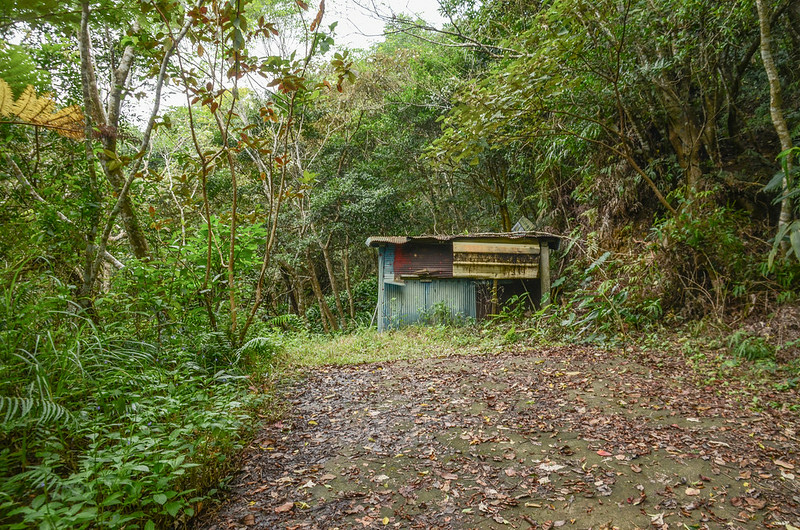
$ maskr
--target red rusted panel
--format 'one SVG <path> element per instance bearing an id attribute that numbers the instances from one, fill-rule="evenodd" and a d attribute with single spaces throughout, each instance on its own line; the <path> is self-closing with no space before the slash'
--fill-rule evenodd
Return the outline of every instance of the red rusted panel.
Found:
<path id="1" fill-rule="evenodd" d="M 426 244 L 410 243 L 403 245 L 399 245 L 395 247 L 394 267 L 395 279 L 400 280 L 404 277 L 437 278 L 453 278 L 453 260 L 452 243 L 436 244 Z"/>

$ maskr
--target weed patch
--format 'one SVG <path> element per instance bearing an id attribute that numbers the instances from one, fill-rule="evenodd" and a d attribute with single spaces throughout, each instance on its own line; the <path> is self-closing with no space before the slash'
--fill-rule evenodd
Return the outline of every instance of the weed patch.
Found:
<path id="1" fill-rule="evenodd" d="M 308 367 L 327 365 L 341 365 L 427 358 L 456 354 L 466 354 L 487 351 L 497 344 L 499 338 L 481 333 L 476 327 L 412 326 L 407 328 L 380 333 L 370 328 L 360 328 L 348 334 L 343 334 L 332 337 L 322 335 L 300 334 L 284 337 L 282 344 L 285 348 L 285 362 L 291 366 Z"/>

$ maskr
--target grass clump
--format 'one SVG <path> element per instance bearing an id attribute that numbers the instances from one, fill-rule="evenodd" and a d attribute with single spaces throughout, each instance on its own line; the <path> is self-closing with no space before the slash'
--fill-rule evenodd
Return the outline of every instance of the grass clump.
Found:
<path id="1" fill-rule="evenodd" d="M 286 350 L 286 362 L 292 366 L 303 367 L 356 364 L 437 357 L 458 354 L 485 352 L 493 347 L 495 338 L 482 335 L 475 327 L 410 326 L 405 328 L 380 333 L 371 328 L 360 328 L 350 333 L 331 337 L 323 335 L 297 334 L 287 339 L 284 343 Z"/>

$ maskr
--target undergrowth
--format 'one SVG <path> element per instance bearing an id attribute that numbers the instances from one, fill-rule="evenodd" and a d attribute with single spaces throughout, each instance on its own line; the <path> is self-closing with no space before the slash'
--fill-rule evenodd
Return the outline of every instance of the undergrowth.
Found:
<path id="1" fill-rule="evenodd" d="M 252 341 L 239 350 L 231 350 L 213 336 L 170 337 L 159 344 L 128 339 L 123 327 L 101 328 L 67 302 L 66 289 L 47 278 L 25 281 L 13 276 L 3 287 L 0 314 L 0 525 L 4 528 L 162 528 L 192 516 L 230 467 L 231 459 L 243 445 L 252 426 L 255 408 L 263 406 L 268 397 L 253 387 L 253 381 L 241 367 L 254 356 L 265 357 L 263 344 Z M 48 282 L 51 296 L 42 296 L 33 287 Z"/>

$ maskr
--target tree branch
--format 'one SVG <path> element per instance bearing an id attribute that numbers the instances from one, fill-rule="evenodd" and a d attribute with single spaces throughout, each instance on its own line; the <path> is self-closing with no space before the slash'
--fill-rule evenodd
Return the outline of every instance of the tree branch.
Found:
<path id="1" fill-rule="evenodd" d="M 11 168 L 17 180 L 34 200 L 43 204 L 49 204 L 35 189 L 26 177 L 22 171 L 10 155 L 6 153 L 6 160 Z M 126 266 L 110 253 L 106 251 L 101 256 L 116 268 L 121 269 Z M 56 216 L 63 222 L 73 227 L 77 228 L 77 224 L 60 211 L 56 210 Z"/>

